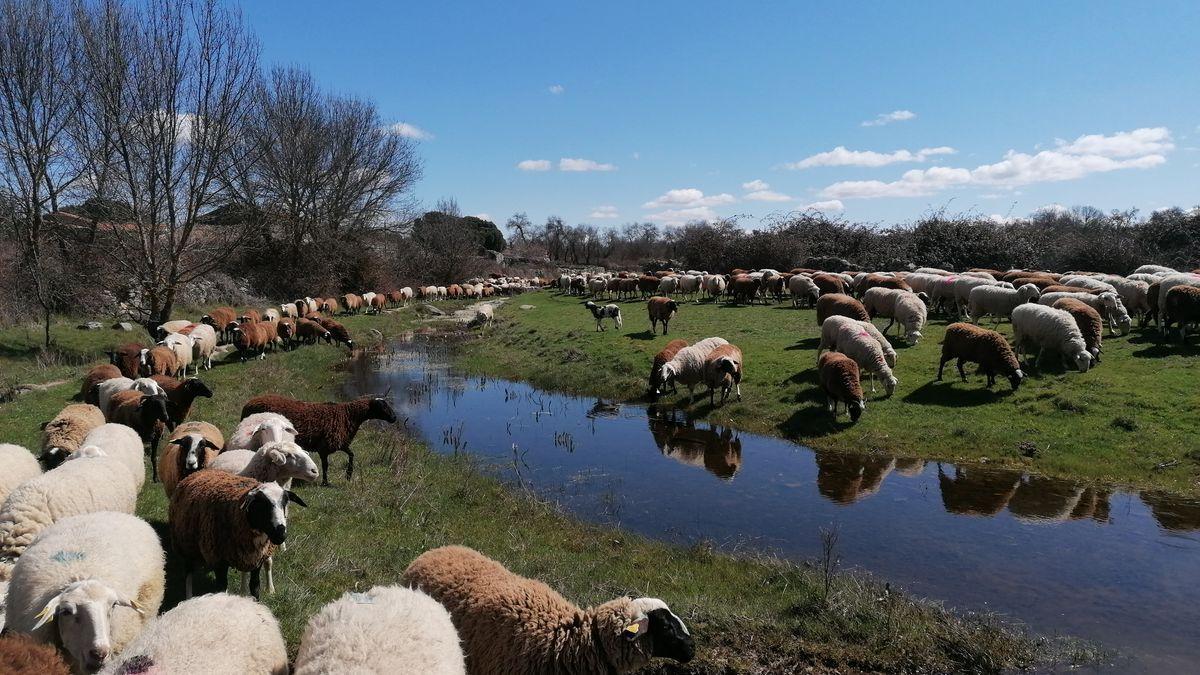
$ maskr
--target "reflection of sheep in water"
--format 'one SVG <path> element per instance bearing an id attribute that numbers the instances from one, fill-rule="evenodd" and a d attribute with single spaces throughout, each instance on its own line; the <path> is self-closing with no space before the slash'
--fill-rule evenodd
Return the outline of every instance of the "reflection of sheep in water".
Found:
<path id="1" fill-rule="evenodd" d="M 1187 532 L 1200 530 L 1200 504 L 1165 492 L 1145 491 L 1138 496 L 1149 507 L 1155 519 L 1161 527 L 1172 532 Z"/>
<path id="2" fill-rule="evenodd" d="M 1037 522 L 1053 522 L 1071 519 L 1084 494 L 1084 485 L 1065 480 L 1035 476 L 1027 476 L 1021 480 L 1020 485 L 1008 504 L 1008 510 L 1022 520 Z"/>
<path id="3" fill-rule="evenodd" d="M 687 465 L 703 468 L 720 478 L 728 480 L 736 474 L 741 467 L 742 442 L 730 428 L 715 427 L 697 428 L 692 422 L 672 418 L 668 413 L 651 408 L 647 418 L 650 431 L 656 445 L 663 454 Z"/>
<path id="4" fill-rule="evenodd" d="M 896 461 L 895 469 L 898 474 L 908 477 L 913 477 L 921 475 L 923 473 L 926 463 L 925 459 L 913 458 L 897 458 Z"/>
<path id="5" fill-rule="evenodd" d="M 838 504 L 850 504 L 870 496 L 879 491 L 883 481 L 895 468 L 895 458 L 886 456 L 856 455 L 844 453 L 830 453 L 814 452 L 818 470 L 817 486 L 821 495 Z"/>
<path id="6" fill-rule="evenodd" d="M 1021 473 L 1014 471 L 955 467 L 953 479 L 947 475 L 939 462 L 937 466 L 940 491 L 944 507 L 949 513 L 968 515 L 993 516 L 1003 510 L 1020 485 Z"/>

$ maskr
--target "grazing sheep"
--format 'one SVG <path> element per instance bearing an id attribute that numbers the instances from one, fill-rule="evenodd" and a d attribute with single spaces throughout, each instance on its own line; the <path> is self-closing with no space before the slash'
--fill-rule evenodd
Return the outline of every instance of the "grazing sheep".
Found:
<path id="1" fill-rule="evenodd" d="M 256 450 L 268 443 L 275 442 L 294 442 L 297 435 L 297 431 L 289 420 L 281 414 L 269 412 L 260 412 L 244 417 L 226 443 L 226 450 Z"/>
<path id="2" fill-rule="evenodd" d="M 0 504 L 2 504 L 9 494 L 22 483 L 41 474 L 42 470 L 35 456 L 25 448 L 17 444 L 0 444 Z"/>
<path id="3" fill-rule="evenodd" d="M 124 424 L 108 423 L 98 427 L 89 433 L 77 451 L 69 459 L 76 459 L 75 455 L 98 453 L 84 453 L 91 448 L 99 449 L 102 455 L 115 459 L 121 462 L 129 472 L 134 483 L 136 490 L 140 492 L 145 480 L 145 464 L 142 440 L 134 430 Z"/>
<path id="4" fill-rule="evenodd" d="M 1086 372 L 1092 364 L 1093 358 L 1087 349 L 1086 344 L 1073 317 L 1065 311 L 1041 304 L 1025 304 L 1014 309 L 1012 316 L 1014 335 L 1013 346 L 1018 353 L 1026 354 L 1034 349 L 1038 349 L 1038 357 L 1035 365 L 1039 365 L 1046 351 L 1058 351 L 1065 364 L 1069 358 L 1080 372 Z"/>
<path id="5" fill-rule="evenodd" d="M 132 514 L 136 506 L 137 492 L 126 467 L 120 460 L 102 455 L 73 458 L 54 469 L 25 481 L 10 493 L 0 508 L 0 580 L 8 580 L 12 559 L 17 559 L 45 528 L 66 517 L 102 511 L 113 511 Z"/>
<path id="6" fill-rule="evenodd" d="M 883 345 L 886 341 L 881 334 L 872 333 L 870 321 L 861 321 L 839 315 L 830 317 L 821 325 L 821 338 L 817 353 L 818 362 L 823 351 L 830 349 L 843 353 L 855 360 L 861 370 L 884 382 L 887 395 L 891 396 L 898 382 L 894 376 L 887 360 L 887 351 L 890 351 L 890 344 L 886 350 Z M 872 391 L 874 391 L 874 381 L 872 381 Z"/>
<path id="7" fill-rule="evenodd" d="M 695 295 L 699 292 L 702 281 L 702 277 L 697 274 L 688 274 L 683 276 L 679 277 L 678 284 L 678 292 L 685 297 L 691 297 Z"/>
<path id="8" fill-rule="evenodd" d="M 325 298 L 319 303 L 318 310 L 331 316 L 337 314 L 340 308 L 336 298 L 332 297 Z M 393 291 L 388 294 L 389 301 L 395 301 L 392 296 L 398 292 Z"/>
<path id="9" fill-rule="evenodd" d="M 286 508 L 290 501 L 307 507 L 300 497 L 272 482 L 262 483 L 254 479 L 214 470 L 201 470 L 184 479 L 177 485 L 170 502 L 169 522 L 172 547 L 182 560 L 187 571 L 185 597 L 192 597 L 192 571 L 196 565 L 215 569 L 220 587 L 226 587 L 229 566 L 250 574 L 250 589 L 255 598 L 260 597 L 260 570 L 275 549 L 286 540 L 287 523 Z"/>
<path id="10" fill-rule="evenodd" d="M 386 299 L 384 295 L 378 294 L 371 298 L 370 303 L 370 309 L 376 315 L 381 314 L 385 307 Z M 443 297 L 447 297 L 447 296 L 442 287 L 439 287 L 439 294 Z"/>
<path id="11" fill-rule="evenodd" d="M 830 294 L 845 294 L 846 290 L 848 284 L 844 278 L 838 274 L 826 273 L 820 273 L 812 275 L 812 281 L 818 288 L 821 295 Z"/>
<path id="12" fill-rule="evenodd" d="M 649 393 L 650 397 L 656 397 L 662 393 L 662 368 L 665 364 L 673 359 L 680 349 L 688 346 L 688 341 L 681 339 L 676 339 L 669 342 L 653 359 L 649 379 Z M 672 393 L 677 392 L 672 386 Z"/>
<path id="13" fill-rule="evenodd" d="M 911 292 L 915 290 L 903 279 L 892 276 L 887 276 L 879 274 L 867 274 L 859 280 L 855 287 L 855 291 L 861 296 L 869 290 L 873 288 L 881 288 Z"/>
<path id="14" fill-rule="evenodd" d="M 654 297 L 647 300 L 647 305 L 649 317 L 652 327 L 652 333 L 656 333 L 656 326 L 659 321 L 663 326 L 663 335 L 668 335 L 668 323 L 675 315 L 678 310 L 678 304 L 676 301 L 666 297 Z"/>
<path id="15" fill-rule="evenodd" d="M 63 462 L 69 454 L 81 447 L 84 438 L 94 429 L 106 423 L 105 416 L 97 406 L 89 404 L 72 404 L 63 408 L 52 420 L 41 425 L 42 433 L 41 454 L 38 458 L 45 470 L 49 471 Z"/>
<path id="16" fill-rule="evenodd" d="M 870 321 L 870 316 L 861 302 L 848 295 L 840 293 L 825 293 L 820 296 L 816 304 L 816 316 L 818 326 L 822 325 L 827 318 L 833 316 L 843 316 L 857 320 Z"/>
<path id="17" fill-rule="evenodd" d="M 1112 292 L 1102 292 L 1097 295 L 1088 293 L 1046 292 L 1038 299 L 1039 303 L 1046 306 L 1051 306 L 1060 299 L 1071 298 L 1078 300 L 1097 310 L 1109 323 L 1110 333 L 1116 334 L 1116 327 L 1120 327 L 1122 334 L 1128 331 L 1132 322 L 1130 317 L 1117 294 Z"/>
<path id="18" fill-rule="evenodd" d="M 970 294 L 974 288 L 982 286 L 996 286 L 1007 282 L 998 282 L 993 279 L 976 276 L 969 276 L 964 274 L 957 277 L 953 283 L 953 297 L 955 316 L 962 316 L 967 313 Z M 1011 287 L 1008 283 L 1006 287 Z"/>
<path id="19" fill-rule="evenodd" d="M 590 609 L 580 609 L 542 582 L 518 576 L 499 563 L 471 549 L 459 546 L 448 546 L 428 551 L 415 559 L 404 572 L 403 583 L 430 595 L 447 609 L 463 642 L 468 670 L 474 675 L 629 673 L 649 664 L 654 657 L 667 657 L 685 663 L 694 658 L 695 644 L 684 623 L 660 599 L 622 597 Z"/>
<path id="20" fill-rule="evenodd" d="M 160 385 L 167 399 L 167 407 L 168 413 L 173 423 L 178 424 L 186 420 L 190 414 L 195 399 L 199 397 L 212 398 L 214 393 L 204 382 L 197 378 L 191 378 L 181 381 L 163 376 L 153 376 L 153 380 Z"/>
<path id="21" fill-rule="evenodd" d="M 1169 290 L 1165 297 L 1165 303 L 1163 309 L 1163 319 L 1164 333 L 1168 334 L 1173 324 L 1179 323 L 1181 342 L 1187 342 L 1187 326 L 1200 320 L 1200 287 L 1185 285 L 1177 285 Z"/>
<path id="22" fill-rule="evenodd" d="M 61 645 L 78 672 L 97 672 L 109 658 L 121 652 L 157 613 L 163 597 L 165 554 L 153 527 L 139 518 L 122 512 L 96 512 L 64 518 L 45 529 L 39 537 L 20 557 L 12 572 L 6 610 L 6 631 L 29 634 L 36 642 Z"/>
<path id="23" fill-rule="evenodd" d="M 878 286 L 873 286 L 861 294 L 860 300 L 869 317 L 873 319 L 877 316 L 884 316 L 890 319 L 890 313 L 897 296 L 904 294 L 912 295 L 912 292 Z"/>
<path id="24" fill-rule="evenodd" d="M 167 442 L 163 454 L 162 463 L 158 465 L 158 479 L 162 484 L 168 499 L 172 496 L 176 486 L 182 480 L 201 469 L 209 468 L 225 445 L 224 437 L 218 428 L 208 422 L 192 421 L 177 426 Z"/>
<path id="25" fill-rule="evenodd" d="M 337 672 L 386 673 L 406 673 L 426 675 L 465 675 L 463 650 L 450 615 L 442 605 L 422 592 L 395 586 L 376 586 L 364 593 L 348 592 L 339 599 L 326 605 L 309 620 L 301 640 L 292 675 L 320 675 Z"/>
<path id="26" fill-rule="evenodd" d="M 730 390 L 736 390 L 737 399 L 741 401 L 740 384 L 743 374 L 744 359 L 741 350 L 731 343 L 718 346 L 707 355 L 704 367 L 704 382 L 708 388 L 708 392 L 710 396 L 710 405 L 714 402 L 716 388 L 720 388 L 722 395 L 721 402 L 724 403 Z"/>
<path id="27" fill-rule="evenodd" d="M 149 377 L 155 375 L 163 375 L 171 377 L 175 377 L 179 370 L 174 351 L 170 348 L 162 345 L 158 345 L 142 352 L 142 364 L 140 373 L 142 377 Z"/>
<path id="28" fill-rule="evenodd" d="M 39 643 L 24 635 L 0 636 L 0 672 L 10 675 L 71 675 L 71 670 L 58 649 L 51 645 Z M 0 628 L 4 625 L 0 616 Z"/>
<path id="29" fill-rule="evenodd" d="M 78 398 L 82 402 L 94 405 L 98 403 L 98 394 L 94 387 L 107 380 L 123 377 L 119 368 L 111 364 L 102 364 L 90 369 L 84 378 Z"/>
<path id="30" fill-rule="evenodd" d="M 603 319 L 613 319 L 617 329 L 621 329 L 623 324 L 621 312 L 619 306 L 615 304 L 610 304 L 600 307 L 590 300 L 583 304 L 592 314 L 596 321 L 596 327 L 597 333 L 606 329 L 603 326 Z"/>
<path id="31" fill-rule="evenodd" d="M 865 400 L 860 381 L 860 371 L 856 362 L 846 355 L 835 352 L 827 352 L 818 358 L 818 376 L 821 387 L 827 397 L 827 408 L 836 418 L 838 402 L 844 404 L 852 422 L 856 422 L 865 409 Z"/>
<path id="32" fill-rule="evenodd" d="M 1162 322 L 1166 305 L 1166 298 L 1171 289 L 1177 286 L 1183 285 L 1188 286 L 1200 286 L 1200 275 L 1185 273 L 1183 274 L 1171 274 L 1162 278 L 1159 284 L 1159 291 L 1157 295 L 1157 301 L 1156 305 L 1159 311 L 1157 318 L 1159 328 L 1165 336 L 1166 330 Z"/>
<path id="33" fill-rule="evenodd" d="M 344 344 L 353 351 L 354 344 L 348 331 L 343 324 L 332 319 L 323 317 L 316 320 L 321 327 L 327 331 L 328 339 Z"/>
<path id="34" fill-rule="evenodd" d="M 1084 339 L 1088 352 L 1091 353 L 1097 363 L 1101 360 L 1103 320 L 1100 314 L 1092 307 L 1085 303 L 1073 298 L 1061 298 L 1054 303 L 1052 307 L 1068 312 L 1073 317 Z"/>
<path id="35" fill-rule="evenodd" d="M 1087 293 L 1093 295 L 1099 295 L 1102 291 L 1074 286 L 1068 286 L 1055 283 L 1041 288 L 1042 294 L 1055 293 Z"/>
<path id="36" fill-rule="evenodd" d="M 192 339 L 192 362 L 195 363 L 197 376 L 202 363 L 207 371 L 212 369 L 212 359 L 217 346 L 217 338 L 215 330 L 209 325 L 197 325 L 189 334 Z"/>
<path id="37" fill-rule="evenodd" d="M 240 361 L 245 362 L 249 356 L 255 356 L 259 359 L 265 359 L 265 353 L 269 343 L 269 334 L 265 326 L 257 324 L 247 324 L 234 327 L 231 331 L 231 341 L 238 352 Z M 314 323 L 306 319 L 300 319 L 298 323 Z"/>
<path id="38" fill-rule="evenodd" d="M 890 316 L 883 314 L 891 320 L 883 331 L 885 335 L 894 322 L 904 329 L 906 343 L 915 346 L 923 336 L 922 330 L 927 320 L 927 307 L 920 297 L 912 293 L 901 293 L 894 298 L 894 303 L 890 309 Z"/>
<path id="39" fill-rule="evenodd" d="M 792 299 L 793 307 L 800 307 L 801 301 L 807 299 L 810 307 L 815 305 L 820 295 L 820 290 L 810 277 L 800 274 L 793 274 L 787 281 L 788 289 Z"/>
<path id="40" fill-rule="evenodd" d="M 995 323 L 1010 317 L 1013 309 L 1022 304 L 1035 301 L 1040 297 L 1041 292 L 1036 285 L 1027 284 L 1015 289 L 1010 289 L 1000 286 L 976 286 L 970 290 L 968 298 L 968 314 L 972 323 L 978 323 L 983 316 L 991 315 Z"/>
<path id="41" fill-rule="evenodd" d="M 723 276 L 717 275 L 706 275 L 703 280 L 703 285 L 705 293 L 714 301 L 725 293 L 727 284 L 726 280 Z"/>
<path id="42" fill-rule="evenodd" d="M 870 334 L 879 344 L 884 355 L 885 363 L 891 368 L 896 368 L 897 354 L 893 347 L 880 330 L 871 321 L 861 321 L 857 323 Z"/>
<path id="43" fill-rule="evenodd" d="M 157 482 L 157 453 L 159 442 L 166 427 L 175 427 L 168 413 L 166 397 L 148 396 L 136 391 L 123 391 L 114 395 L 111 405 L 110 421 L 127 426 L 135 430 L 143 441 L 149 445 L 152 477 Z"/>
<path id="44" fill-rule="evenodd" d="M 661 367 L 660 390 L 669 387 L 674 390 L 676 382 L 680 382 L 689 388 L 689 395 L 694 395 L 695 386 L 703 382 L 705 375 L 705 364 L 710 353 L 717 348 L 729 343 L 722 338 L 712 337 L 700 341 L 693 345 L 680 348 L 671 359 Z"/>
<path id="45" fill-rule="evenodd" d="M 1061 285 L 1086 289 L 1096 291 L 1117 293 L 1116 288 L 1112 285 L 1097 278 L 1085 276 L 1064 276 L 1059 281 Z"/>
<path id="46" fill-rule="evenodd" d="M 322 463 L 321 472 L 323 485 L 328 485 L 328 456 L 336 452 L 343 452 L 348 455 L 347 480 L 352 479 L 354 460 L 351 444 L 360 426 L 366 420 L 379 419 L 393 424 L 397 419 L 392 407 L 384 398 L 367 396 L 341 403 L 306 402 L 275 395 L 261 395 L 250 400 L 243 407 L 241 414 L 243 419 L 255 413 L 274 412 L 284 416 L 293 423 L 298 432 L 294 441 L 302 447 L 320 455 Z"/>
<path id="47" fill-rule="evenodd" d="M 287 675 L 289 671 L 286 646 L 277 621 L 267 607 L 249 598 L 222 593 L 215 593 L 183 601 L 151 622 L 140 635 L 127 645 L 121 656 L 112 659 L 101 675 L 135 675 L 205 673 Z"/>
<path id="48" fill-rule="evenodd" d="M 99 384 L 96 391 L 97 405 L 107 418 L 111 418 L 112 399 L 115 394 L 125 391 L 135 391 L 151 396 L 165 396 L 165 391 L 157 381 L 151 378 L 140 378 L 133 380 L 121 377 L 111 379 Z"/>
<path id="49" fill-rule="evenodd" d="M 298 320 L 297 319 L 295 341 L 310 345 L 315 345 L 318 341 L 323 340 L 328 341 L 332 339 L 331 332 L 315 321 L 310 319 L 303 318 Z"/>
<path id="50" fill-rule="evenodd" d="M 761 278 L 755 278 L 746 274 L 742 274 L 733 277 L 729 283 L 729 291 L 733 298 L 735 303 L 742 303 L 753 304 L 755 298 L 758 294 L 761 288 Z"/>
<path id="51" fill-rule="evenodd" d="M 1003 335 L 997 332 L 964 322 L 951 324 L 947 329 L 942 346 L 942 353 L 936 380 L 941 382 L 944 365 L 952 359 L 957 359 L 957 367 L 963 382 L 967 381 L 963 367 L 964 362 L 973 362 L 979 364 L 981 372 L 987 376 L 987 387 L 994 386 L 996 375 L 1002 375 L 1008 378 L 1014 391 L 1018 388 L 1024 377 L 1016 356 Z"/>
<path id="52" fill-rule="evenodd" d="M 219 336 L 224 337 L 226 328 L 230 323 L 235 321 L 237 317 L 237 313 L 232 307 L 219 307 L 202 316 L 200 323 L 210 325 Z"/>
<path id="53" fill-rule="evenodd" d="M 142 355 L 145 347 L 139 343 L 127 343 L 112 351 L 106 352 L 112 365 L 117 366 L 123 376 L 130 378 L 137 378 L 141 372 L 142 362 Z"/>

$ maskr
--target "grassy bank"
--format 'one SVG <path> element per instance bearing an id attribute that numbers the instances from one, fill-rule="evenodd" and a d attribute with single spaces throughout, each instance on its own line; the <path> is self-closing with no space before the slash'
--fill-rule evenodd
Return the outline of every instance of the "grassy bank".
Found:
<path id="1" fill-rule="evenodd" d="M 795 672 L 811 665 L 814 670 L 920 672 L 987 671 L 1024 666 L 1048 658 L 1081 659 L 1091 655 L 1060 643 L 1031 638 L 990 617 L 954 615 L 936 605 L 910 599 L 862 577 L 836 575 L 827 583 L 821 565 L 795 565 L 775 560 L 732 558 L 701 547 L 684 549 L 643 539 L 617 530 L 581 524 L 529 495 L 506 488 L 467 457 L 445 457 L 387 427 L 371 426 L 361 432 L 355 445 L 360 462 L 352 484 L 344 479 L 343 457 L 334 458 L 332 488 L 301 487 L 309 509 L 295 509 L 288 550 L 276 562 L 277 593 L 265 600 L 281 622 L 293 653 L 307 618 L 344 591 L 394 582 L 411 559 L 429 548 L 450 543 L 470 545 L 509 564 L 517 572 L 541 578 L 580 603 L 598 603 L 620 594 L 651 595 L 665 598 L 693 629 L 699 646 L 698 660 L 683 672 Z M 82 332 L 63 322 L 54 329 L 59 351 L 38 361 L 37 331 L 0 330 L 0 345 L 7 376 L 28 383 L 70 376 L 68 382 L 0 404 L 0 441 L 37 446 L 39 423 L 52 417 L 78 388 L 79 365 L 130 335 L 111 331 Z M 231 430 L 245 399 L 267 390 L 306 399 L 338 399 L 347 364 L 346 350 L 321 345 L 244 364 L 222 364 L 201 376 L 215 391 L 214 399 L 199 399 L 192 415 Z M 364 342 L 370 327 L 392 336 L 409 327 L 413 316 L 408 310 L 381 317 L 349 317 L 345 323 Z M 168 506 L 159 485 L 147 482 L 139 503 L 138 513 L 164 533 Z M 167 606 L 179 601 L 182 590 L 182 571 L 169 559 Z M 500 336 L 510 340 L 516 323 L 511 315 Z M 609 334 L 616 344 L 643 343 Z"/>
<path id="2" fill-rule="evenodd" d="M 816 382 L 815 357 L 820 335 L 813 311 L 786 304 L 754 307 L 686 303 L 672 324 L 670 337 L 651 335 L 643 301 L 622 303 L 625 328 L 598 333 L 579 299 L 542 291 L 502 307 L 489 341 L 467 345 L 459 354 L 459 364 L 470 371 L 530 381 L 538 386 L 627 401 L 643 398 L 651 359 L 672 337 L 695 340 L 718 335 L 740 346 L 746 359 L 743 400 L 710 407 L 707 395 L 688 402 L 686 389 L 662 400 L 688 405 L 695 415 L 753 432 L 782 436 L 822 449 L 855 451 L 878 450 L 898 455 L 953 461 L 987 461 L 1052 475 L 1156 487 L 1189 494 L 1199 493 L 1200 459 L 1192 441 L 1200 431 L 1194 377 L 1200 348 L 1162 343 L 1152 329 L 1104 339 L 1103 363 L 1087 373 L 1065 372 L 1056 364 L 1032 373 L 1016 393 L 1003 380 L 990 392 L 971 368 L 968 383 L 959 382 L 951 362 L 944 382 L 934 382 L 946 320 L 934 319 L 915 348 L 896 338 L 898 387 L 893 397 L 870 396 L 864 416 L 852 426 L 844 415 L 835 423 L 825 409 L 824 397 Z M 1011 326 L 1005 322 L 998 329 L 1011 337 Z"/>

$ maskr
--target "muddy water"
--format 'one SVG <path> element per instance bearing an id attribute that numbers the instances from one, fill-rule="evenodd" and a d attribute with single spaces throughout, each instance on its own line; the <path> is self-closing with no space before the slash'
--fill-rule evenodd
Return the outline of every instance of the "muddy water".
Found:
<path id="1" fill-rule="evenodd" d="M 358 364 L 350 386 L 352 392 L 382 391 L 391 385 L 396 411 L 443 453 L 469 453 L 487 459 L 504 479 L 529 487 L 584 519 L 617 525 L 652 537 L 685 544 L 705 540 L 727 550 L 764 550 L 800 560 L 819 555 L 819 528 L 837 527 L 843 564 L 868 571 L 917 594 L 966 610 L 992 610 L 1017 618 L 1040 632 L 1068 634 L 1099 641 L 1122 652 L 1113 672 L 1200 672 L 1200 503 L 1153 493 L 1140 494 L 1001 470 L 959 467 L 912 458 L 821 453 L 789 442 L 689 420 L 682 411 L 611 403 L 537 390 L 525 384 L 460 375 L 447 368 L 443 352 L 422 341 L 396 343 L 393 352 Z"/>

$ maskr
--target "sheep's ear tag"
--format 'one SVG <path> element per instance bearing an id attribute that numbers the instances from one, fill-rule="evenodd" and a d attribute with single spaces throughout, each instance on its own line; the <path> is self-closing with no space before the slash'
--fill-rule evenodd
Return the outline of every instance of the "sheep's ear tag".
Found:
<path id="1" fill-rule="evenodd" d="M 622 633 L 627 640 L 633 640 L 637 638 L 648 630 L 649 620 L 643 617 L 625 627 Z"/>

